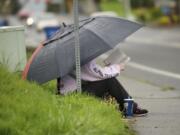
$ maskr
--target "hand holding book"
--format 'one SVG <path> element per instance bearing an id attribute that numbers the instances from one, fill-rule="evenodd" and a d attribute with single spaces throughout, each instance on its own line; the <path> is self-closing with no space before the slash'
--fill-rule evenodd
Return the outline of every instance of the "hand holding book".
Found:
<path id="1" fill-rule="evenodd" d="M 126 55 L 126 54 L 122 52 L 118 49 L 114 50 L 104 61 L 105 65 L 118 64 L 122 67 L 124 68 L 126 64 L 130 61 L 130 57 Z"/>
<path id="2" fill-rule="evenodd" d="M 122 63 L 120 64 L 119 65 L 120 71 L 124 71 L 125 69 L 125 65 L 126 64 Z"/>

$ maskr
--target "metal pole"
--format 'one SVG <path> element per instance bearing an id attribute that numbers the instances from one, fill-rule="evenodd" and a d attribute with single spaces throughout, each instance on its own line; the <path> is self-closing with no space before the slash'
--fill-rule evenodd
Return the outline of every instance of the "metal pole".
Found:
<path id="1" fill-rule="evenodd" d="M 131 1 L 127 0 L 122 1 L 124 2 L 125 16 L 128 18 L 130 15 L 131 9 L 130 2 Z"/>
<path id="2" fill-rule="evenodd" d="M 73 4 L 74 16 L 74 29 L 75 45 L 75 52 L 76 68 L 76 79 L 77 91 L 80 92 L 82 91 L 81 84 L 81 74 L 80 59 L 80 49 L 79 34 L 79 14 L 78 7 L 79 3 L 78 5 L 78 0 L 73 0 Z"/>

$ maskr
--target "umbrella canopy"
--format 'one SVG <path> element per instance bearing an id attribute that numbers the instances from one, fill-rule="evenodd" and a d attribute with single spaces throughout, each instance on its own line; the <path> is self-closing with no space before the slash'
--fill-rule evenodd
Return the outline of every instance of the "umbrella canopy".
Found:
<path id="1" fill-rule="evenodd" d="M 64 30 L 58 33 L 51 39 L 47 41 L 42 45 L 38 47 L 26 67 L 24 71 L 24 78 L 27 78 L 29 80 L 35 81 L 39 83 L 44 83 L 55 78 L 62 77 L 66 75 L 74 69 L 75 65 L 75 51 L 73 25 L 68 25 Z M 80 55 L 81 61 L 80 59 L 82 65 L 86 63 L 100 55 L 105 52 L 113 48 L 131 34 L 140 28 L 143 25 L 120 18 L 114 17 L 107 17 L 99 17 L 91 18 L 80 21 L 79 26 L 80 49 L 81 57 Z"/>

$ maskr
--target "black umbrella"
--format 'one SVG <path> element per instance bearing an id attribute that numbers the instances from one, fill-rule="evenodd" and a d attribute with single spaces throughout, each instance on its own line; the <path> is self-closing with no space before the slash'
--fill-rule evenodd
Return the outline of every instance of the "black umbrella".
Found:
<path id="1" fill-rule="evenodd" d="M 33 56 L 27 65 L 25 69 L 24 76 L 29 80 L 37 81 L 39 83 L 43 83 L 56 78 L 65 76 L 74 69 L 75 65 L 75 51 L 73 25 L 69 25 L 63 29 L 63 33 L 62 31 L 58 33 L 50 40 L 46 42 L 36 50 Z M 80 47 L 81 57 L 80 55 L 81 61 L 80 59 L 82 65 L 95 58 L 105 52 L 113 48 L 131 34 L 143 26 L 131 21 L 120 18 L 114 17 L 103 17 L 99 17 L 86 19 L 80 22 L 79 27 Z"/>

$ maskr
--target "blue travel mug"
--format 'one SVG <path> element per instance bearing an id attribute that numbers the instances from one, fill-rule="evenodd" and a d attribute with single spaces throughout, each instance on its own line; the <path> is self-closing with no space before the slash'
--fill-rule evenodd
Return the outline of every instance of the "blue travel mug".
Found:
<path id="1" fill-rule="evenodd" d="M 127 117 L 132 117 L 133 115 L 133 109 L 134 99 L 128 98 L 129 99 L 124 99 L 124 103 L 125 115 Z"/>

